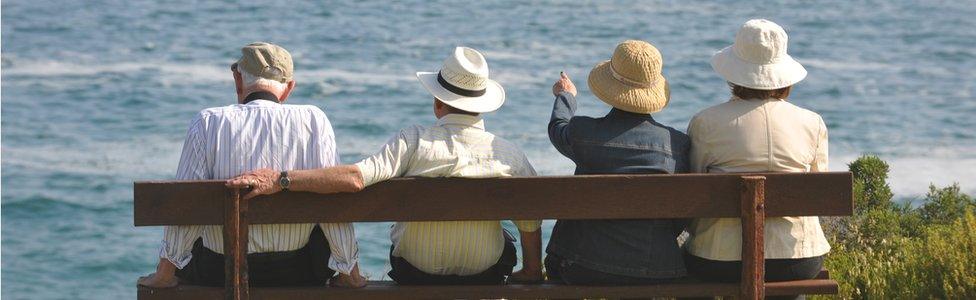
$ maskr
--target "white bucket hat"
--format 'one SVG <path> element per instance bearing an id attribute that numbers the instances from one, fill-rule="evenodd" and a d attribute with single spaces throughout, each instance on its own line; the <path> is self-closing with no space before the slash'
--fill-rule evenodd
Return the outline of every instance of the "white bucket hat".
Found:
<path id="1" fill-rule="evenodd" d="M 435 97 L 450 106 L 467 112 L 482 113 L 494 111 L 501 107 L 505 99 L 505 92 L 501 85 L 488 78 L 489 72 L 488 66 L 484 56 L 475 49 L 464 47 L 456 47 L 452 55 L 445 60 L 439 72 L 417 72 L 416 75 L 425 88 Z"/>
<path id="2" fill-rule="evenodd" d="M 743 87 L 762 90 L 770 90 L 783 88 L 791 86 L 804 79 L 807 73 L 804 67 L 787 54 L 788 37 L 782 27 L 773 22 L 763 19 L 753 19 L 745 23 L 737 33 L 734 44 L 719 51 L 712 58 L 711 64 L 714 70 L 722 76 L 727 81 Z"/>

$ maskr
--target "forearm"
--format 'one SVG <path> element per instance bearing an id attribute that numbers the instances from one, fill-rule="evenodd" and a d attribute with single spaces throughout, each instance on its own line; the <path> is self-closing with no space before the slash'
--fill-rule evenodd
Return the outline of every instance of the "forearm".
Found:
<path id="1" fill-rule="evenodd" d="M 551 117 L 548 126 L 548 132 L 551 143 L 557 148 L 557 150 L 568 157 L 572 156 L 570 149 L 569 126 L 571 119 L 574 117 L 576 108 L 576 101 L 573 95 L 567 92 L 562 92 L 556 96 L 553 106 Z"/>
<path id="2" fill-rule="evenodd" d="M 551 136 L 564 126 L 569 123 L 569 122 L 575 114 L 576 106 L 576 101 L 574 96 L 566 91 L 556 96 L 553 106 L 549 126 L 549 132 Z"/>
<path id="3" fill-rule="evenodd" d="M 299 170 L 289 171 L 289 176 L 291 180 L 290 189 L 296 191 L 302 191 L 326 194 L 345 192 L 358 192 L 364 188 L 363 178 L 358 167 L 354 165 L 341 165 L 334 167 L 321 169 L 307 170 Z"/>
<path id="4" fill-rule="evenodd" d="M 534 272 L 541 272 L 541 260 L 542 262 L 541 253 L 541 230 L 536 230 L 531 232 L 521 231 L 520 229 L 521 243 L 523 254 L 523 271 Z"/>

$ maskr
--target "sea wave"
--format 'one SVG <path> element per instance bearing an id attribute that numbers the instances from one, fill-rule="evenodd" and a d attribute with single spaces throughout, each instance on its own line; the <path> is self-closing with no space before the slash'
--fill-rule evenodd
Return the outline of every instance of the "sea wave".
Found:
<path id="1" fill-rule="evenodd" d="M 227 67 L 202 63 L 183 63 L 162 61 L 156 62 L 125 62 L 104 64 L 95 62 L 85 63 L 79 63 L 51 60 L 31 60 L 23 61 L 10 59 L 4 63 L 3 76 L 42 78 L 86 77 L 112 73 L 133 74 L 142 74 L 152 72 L 158 72 L 150 80 L 172 83 L 202 83 L 229 82 L 233 80 Z M 296 71 L 295 77 L 298 82 L 316 82 L 324 80 L 332 80 L 345 83 L 368 84 L 384 84 L 417 80 L 412 73 L 399 71 L 383 72 L 365 72 L 361 70 L 335 69 L 326 69 L 308 69 Z M 26 84 L 33 82 L 30 80 L 16 81 L 10 82 L 5 80 L 4 85 L 20 82 Z"/>
<path id="2" fill-rule="evenodd" d="M 976 158 L 953 155 L 936 157 L 910 157 L 882 155 L 878 156 L 889 164 L 890 170 L 888 181 L 896 199 L 918 199 L 926 194 L 930 184 L 938 187 L 942 187 L 958 183 L 963 191 L 970 194 L 976 194 Z M 848 164 L 859 156 L 855 154 L 840 154 L 831 156 L 830 171 L 848 171 Z"/>

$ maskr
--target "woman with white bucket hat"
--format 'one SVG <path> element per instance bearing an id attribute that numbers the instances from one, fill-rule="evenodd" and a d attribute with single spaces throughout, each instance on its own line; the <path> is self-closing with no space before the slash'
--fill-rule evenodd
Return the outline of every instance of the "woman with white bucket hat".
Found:
<path id="1" fill-rule="evenodd" d="M 807 73 L 803 66 L 787 54 L 787 34 L 780 26 L 768 20 L 757 19 L 746 22 L 736 35 L 734 44 L 716 53 L 712 59 L 712 68 L 727 81 L 732 93 L 731 100 L 700 111 L 689 124 L 688 132 L 692 140 L 691 162 L 692 172 L 709 173 L 770 172 L 827 172 L 828 152 L 827 128 L 821 116 L 786 101 L 794 84 L 804 79 Z M 824 256 L 830 249 L 817 217 L 781 217 L 766 219 L 765 231 L 766 281 L 810 279 L 817 275 L 822 266 Z M 692 235 L 686 246 L 686 264 L 691 273 L 705 280 L 732 282 L 739 281 L 741 272 L 741 231 L 740 220 L 736 218 L 707 218 L 694 220 L 688 230 Z"/>
<path id="2" fill-rule="evenodd" d="M 574 116 L 576 108 L 576 88 L 564 73 L 552 89 L 556 97 L 548 129 L 551 142 L 558 151 L 576 163 L 576 174 L 671 174 L 688 172 L 690 140 L 685 133 L 657 122 L 651 115 L 664 109 L 670 100 L 668 83 L 662 72 L 663 61 L 660 52 L 647 41 L 630 40 L 619 43 L 610 60 L 598 63 L 589 74 L 588 81 L 591 92 L 599 99 L 612 107 L 607 115 L 599 117 Z M 568 284 L 600 285 L 647 284 L 664 282 L 687 275 L 676 236 L 684 229 L 685 222 L 672 219 L 650 219 L 646 220 L 557 220 L 547 250 L 546 266 L 550 279 Z"/>

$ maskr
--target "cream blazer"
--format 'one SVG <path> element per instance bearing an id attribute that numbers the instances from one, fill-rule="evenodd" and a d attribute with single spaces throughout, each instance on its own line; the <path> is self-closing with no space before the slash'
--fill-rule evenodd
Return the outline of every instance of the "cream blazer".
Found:
<path id="1" fill-rule="evenodd" d="M 733 97 L 730 101 L 705 109 L 694 116 L 689 125 L 688 132 L 692 140 L 691 161 L 692 172 L 709 173 L 768 172 L 810 172 L 827 171 L 828 159 L 828 140 L 827 129 L 823 120 L 818 114 L 779 99 L 756 100 L 744 100 Z M 815 257 L 826 254 L 830 248 L 817 217 L 773 217 L 765 219 L 765 259 L 789 259 Z M 689 228 L 691 236 L 686 246 L 690 254 L 711 260 L 728 261 L 741 260 L 741 224 L 739 218 L 705 218 L 694 220 Z"/>

